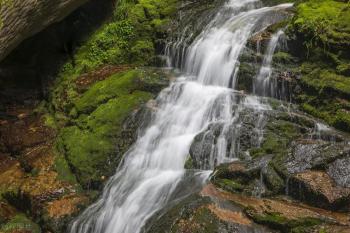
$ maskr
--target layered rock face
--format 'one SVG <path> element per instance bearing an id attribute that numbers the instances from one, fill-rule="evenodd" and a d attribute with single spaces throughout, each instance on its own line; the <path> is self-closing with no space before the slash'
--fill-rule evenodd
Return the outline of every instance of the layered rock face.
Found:
<path id="1" fill-rule="evenodd" d="M 2 60 L 15 48 L 24 40 L 42 30 L 51 24 L 61 20 L 88 0 L 62 0 L 56 1 L 38 0 L 40 1 L 32 0 L 0 0 L 0 61 Z"/>

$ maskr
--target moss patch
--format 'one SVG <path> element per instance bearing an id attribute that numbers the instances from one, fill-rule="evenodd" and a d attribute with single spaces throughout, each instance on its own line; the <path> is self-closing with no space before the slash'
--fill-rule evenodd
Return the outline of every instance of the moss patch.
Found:
<path id="1" fill-rule="evenodd" d="M 0 231 L 5 233 L 16 232 L 22 232 L 41 233 L 41 231 L 40 227 L 36 224 L 34 223 L 24 215 L 23 214 L 19 214 L 15 216 L 8 222 L 1 227 L 0 226 Z"/>
<path id="2" fill-rule="evenodd" d="M 302 110 L 324 120 L 329 124 L 339 129 L 350 132 L 350 105 L 349 101 L 350 95 L 350 56 L 349 58 L 350 50 L 350 6 L 346 1 L 324 0 L 321 1 L 311 0 L 298 4 L 296 13 L 289 28 L 289 33 L 296 37 L 296 41 L 301 47 L 296 51 L 292 52 L 301 59 L 300 71 L 302 75 L 300 82 L 302 90 L 299 94 L 296 99 L 301 105 Z"/>
<path id="3" fill-rule="evenodd" d="M 160 34 L 165 34 L 165 25 L 170 21 L 170 17 L 174 15 L 177 5 L 177 0 L 142 0 L 137 2 L 129 0 L 123 0 L 118 2 L 115 10 L 112 19 L 93 34 L 85 44 L 79 48 L 74 57 L 74 59 L 63 67 L 61 75 L 64 77 L 69 76 L 69 77 L 81 74 L 105 64 L 129 64 L 146 65 L 151 63 L 154 58 L 156 44 Z"/>
<path id="4" fill-rule="evenodd" d="M 238 191 L 239 192 L 243 191 L 244 187 L 243 185 L 232 180 L 228 179 L 219 179 L 214 181 L 215 185 L 217 185 L 219 187 L 232 192 Z"/>
<path id="5" fill-rule="evenodd" d="M 316 226 L 322 224 L 322 221 L 319 219 L 307 217 L 303 218 L 301 217 L 297 219 L 289 219 L 282 215 L 278 213 L 274 213 L 272 212 L 270 213 L 266 213 L 262 214 L 252 215 L 251 216 L 255 222 L 265 225 L 266 225 L 272 228 L 280 230 L 283 232 L 306 232 L 306 230 L 312 228 L 310 227 Z"/>
<path id="6" fill-rule="evenodd" d="M 249 150 L 250 154 L 253 158 L 256 158 L 263 155 L 270 154 L 277 154 L 286 153 L 287 147 L 292 139 L 297 138 L 300 134 L 298 126 L 290 122 L 282 120 L 276 120 L 276 121 L 268 123 L 266 127 L 266 135 L 264 136 L 264 140 L 260 148 L 253 148 Z"/>
<path id="7" fill-rule="evenodd" d="M 76 175 L 80 183 L 85 187 L 99 187 L 105 176 L 111 175 L 119 162 L 123 153 L 128 149 L 133 140 L 132 136 L 123 134 L 124 129 L 123 125 L 128 117 L 143 104 L 155 96 L 156 92 L 160 90 L 167 82 L 164 75 L 160 75 L 154 72 L 149 72 L 138 70 L 130 70 L 130 71 L 119 73 L 112 76 L 91 86 L 91 88 L 79 96 L 73 101 L 70 115 L 74 115 L 74 119 L 70 120 L 72 125 L 61 130 L 58 142 L 58 149 L 64 155 L 70 167 Z M 59 171 L 68 167 L 59 159 L 56 162 Z M 73 179 L 72 175 L 63 175 L 61 179 Z"/>
<path id="8" fill-rule="evenodd" d="M 309 0 L 304 3 L 299 4 L 297 8 L 297 17 L 293 24 L 298 33 L 302 34 L 305 40 L 305 44 L 310 48 L 314 46 L 328 46 L 336 48 L 345 48 L 350 46 L 350 7 L 345 1 L 323 0 Z"/>

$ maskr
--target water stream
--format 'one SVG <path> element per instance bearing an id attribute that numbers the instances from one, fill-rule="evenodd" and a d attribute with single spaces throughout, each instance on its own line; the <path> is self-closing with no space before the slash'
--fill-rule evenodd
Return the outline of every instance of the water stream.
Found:
<path id="1" fill-rule="evenodd" d="M 272 74 L 272 59 L 279 41 L 280 37 L 284 34 L 283 30 L 279 30 L 277 33 L 273 34 L 271 38 L 267 47 L 267 50 L 265 54 L 263 59 L 263 63 L 257 76 L 254 81 L 253 85 L 254 93 L 261 96 L 266 96 L 277 97 L 277 86 L 275 80 L 273 80 L 271 76 Z"/>
<path id="2" fill-rule="evenodd" d="M 124 156 L 124 160 L 106 186 L 100 199 L 86 210 L 71 226 L 71 233 L 139 233 L 147 221 L 152 215 L 163 208 L 173 197 L 173 193 L 185 176 L 184 164 L 188 156 L 191 144 L 195 136 L 214 122 L 220 122 L 225 125 L 216 147 L 213 162 L 208 169 L 212 169 L 216 164 L 228 161 L 235 157 L 227 157 L 226 146 L 225 127 L 235 122 L 239 125 L 236 117 L 240 110 L 248 107 L 261 111 L 268 109 L 257 96 L 239 98 L 234 90 L 238 68 L 238 58 L 249 38 L 252 34 L 261 30 L 273 22 L 273 17 L 274 12 L 291 7 L 291 3 L 270 7 L 261 7 L 261 2 L 254 0 L 229 0 L 218 12 L 212 21 L 186 50 L 176 42 L 175 48 L 170 45 L 168 50 L 175 54 L 181 53 L 181 59 L 176 56 L 177 61 L 172 61 L 173 56 L 169 58 L 169 64 L 177 63 L 183 74 L 167 88 L 161 92 L 157 99 L 157 109 L 148 127 Z M 199 184 L 204 183 L 210 172 L 201 171 L 193 174 Z M 239 108 L 231 108 L 235 103 Z"/>

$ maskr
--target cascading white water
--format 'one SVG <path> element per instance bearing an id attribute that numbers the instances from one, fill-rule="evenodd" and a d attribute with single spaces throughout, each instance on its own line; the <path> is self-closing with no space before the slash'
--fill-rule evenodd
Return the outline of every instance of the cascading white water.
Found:
<path id="1" fill-rule="evenodd" d="M 157 100 L 158 106 L 150 125 L 126 154 L 122 163 L 114 177 L 110 179 L 104 190 L 102 197 L 93 205 L 86 210 L 72 225 L 71 233 L 138 233 L 153 214 L 165 206 L 170 200 L 173 192 L 184 177 L 185 172 L 184 167 L 193 138 L 211 123 L 216 122 L 222 122 L 227 125 L 232 122 L 234 114 L 231 101 L 235 101 L 235 93 L 227 87 L 235 87 L 235 74 L 238 68 L 238 57 L 253 31 L 266 27 L 270 22 L 261 23 L 264 15 L 292 6 L 288 4 L 271 7 L 252 9 L 256 0 L 231 0 L 218 14 L 206 29 L 197 38 L 188 49 L 184 58 L 185 75 L 179 78 L 167 89 L 162 91 Z M 224 151 L 225 145 L 225 137 L 222 137 L 218 147 L 219 155 L 215 163 L 220 163 L 227 159 Z M 204 182 L 209 173 L 200 172 L 196 174 L 199 178 L 200 182 Z M 259 101 L 253 101 L 257 108 L 261 106 Z M 248 105 L 252 103 L 248 101 L 242 104 Z"/>
<path id="2" fill-rule="evenodd" d="M 253 92 L 256 94 L 263 96 L 267 96 L 276 97 L 276 93 L 277 89 L 276 85 L 274 81 L 271 77 L 272 73 L 272 59 L 279 41 L 279 40 L 284 33 L 283 30 L 279 30 L 278 32 L 273 35 L 272 36 L 269 42 L 266 52 L 264 56 L 263 63 L 257 76 L 254 81 L 253 86 Z"/>

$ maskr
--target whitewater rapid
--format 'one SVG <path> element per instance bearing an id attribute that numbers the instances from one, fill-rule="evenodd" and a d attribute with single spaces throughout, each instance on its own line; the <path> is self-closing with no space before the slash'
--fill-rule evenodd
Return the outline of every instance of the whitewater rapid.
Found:
<path id="1" fill-rule="evenodd" d="M 252 33 L 262 30 L 272 22 L 263 18 L 268 14 L 291 7 L 291 4 L 285 4 L 272 7 L 261 7 L 260 1 L 250 0 L 231 0 L 222 7 L 212 21 L 185 51 L 180 67 L 184 75 L 178 78 L 167 88 L 161 92 L 157 99 L 157 108 L 148 127 L 125 155 L 122 163 L 113 177 L 109 180 L 100 199 L 86 210 L 71 226 L 71 233 L 139 233 L 153 214 L 162 209 L 172 198 L 173 193 L 183 179 L 185 172 L 184 165 L 189 155 L 189 148 L 195 136 L 214 122 L 221 122 L 225 125 L 229 125 L 234 120 L 235 112 L 232 106 L 237 100 L 234 90 L 239 63 L 238 58 Z M 216 150 L 217 152 L 210 169 L 220 163 L 234 159 L 226 157 L 225 151 L 226 147 L 225 137 L 221 137 Z M 246 107 L 255 108 L 259 110 L 264 109 L 258 98 L 249 97 L 241 103 L 242 108 Z M 199 183 L 204 183 L 210 172 L 199 171 L 193 174 L 197 179 Z"/>

